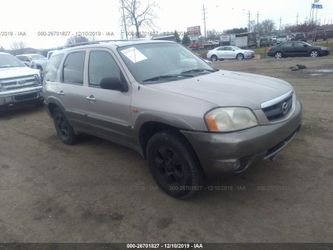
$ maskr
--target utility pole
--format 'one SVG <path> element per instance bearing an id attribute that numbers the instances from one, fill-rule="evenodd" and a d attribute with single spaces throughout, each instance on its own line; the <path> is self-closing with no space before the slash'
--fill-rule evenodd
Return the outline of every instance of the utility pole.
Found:
<path id="1" fill-rule="evenodd" d="M 298 26 L 299 22 L 299 14 L 297 12 L 296 19 L 296 26 Z"/>
<path id="2" fill-rule="evenodd" d="M 279 29 L 281 32 L 282 22 L 282 18 L 280 16 L 279 23 Z"/>
<path id="3" fill-rule="evenodd" d="M 128 40 L 128 35 L 126 21 L 124 9 L 124 0 L 121 0 L 122 6 L 122 17 L 123 21 L 124 29 L 126 40 Z"/>
<path id="4" fill-rule="evenodd" d="M 248 14 L 248 32 L 252 31 L 251 30 L 251 13 L 249 9 Z"/>
<path id="5" fill-rule="evenodd" d="M 204 35 L 207 39 L 206 21 L 206 13 L 207 15 L 204 3 L 203 6 L 203 10 L 202 8 L 203 13 L 203 17 L 204 27 Z"/>
<path id="6" fill-rule="evenodd" d="M 260 15 L 258 10 L 257 15 L 257 27 L 259 24 L 259 19 Z"/>

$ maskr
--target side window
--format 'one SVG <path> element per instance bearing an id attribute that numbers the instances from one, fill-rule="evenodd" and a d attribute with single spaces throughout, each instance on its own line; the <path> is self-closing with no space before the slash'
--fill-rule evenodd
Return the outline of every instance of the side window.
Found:
<path id="1" fill-rule="evenodd" d="M 45 79 L 47 81 L 55 82 L 57 79 L 57 75 L 60 65 L 61 62 L 63 58 L 63 54 L 59 54 L 50 58 L 49 62 L 48 63 L 46 68 Z"/>
<path id="2" fill-rule="evenodd" d="M 225 49 L 225 47 L 222 47 L 218 48 L 218 51 L 224 51 Z"/>
<path id="3" fill-rule="evenodd" d="M 105 51 L 92 51 L 91 53 L 90 51 L 89 64 L 89 86 L 99 87 L 100 83 L 103 78 L 112 77 L 122 80 L 123 78 L 121 71 L 118 66 L 111 54 Z"/>
<path id="4" fill-rule="evenodd" d="M 294 44 L 294 48 L 295 47 L 299 48 L 304 47 L 304 44 L 300 42 L 295 42 Z"/>
<path id="5" fill-rule="evenodd" d="M 84 61 L 85 59 L 85 52 L 81 51 L 83 52 L 74 52 L 69 54 L 66 59 L 64 63 L 63 70 L 63 82 L 66 83 L 79 84 L 83 84 Z"/>
<path id="6" fill-rule="evenodd" d="M 282 47 L 287 48 L 291 48 L 293 45 L 293 43 L 289 42 L 284 44 L 283 43 Z"/>
<path id="7" fill-rule="evenodd" d="M 231 48 L 233 47 L 225 47 L 225 50 L 230 51 L 234 50 Z"/>

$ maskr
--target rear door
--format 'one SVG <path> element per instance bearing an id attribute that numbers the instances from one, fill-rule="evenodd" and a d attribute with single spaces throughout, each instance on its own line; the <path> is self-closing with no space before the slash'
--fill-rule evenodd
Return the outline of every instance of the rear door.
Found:
<path id="1" fill-rule="evenodd" d="M 66 111 L 66 114 L 72 125 L 78 129 L 89 130 L 89 124 L 87 123 L 86 114 L 87 103 L 85 98 L 88 94 L 88 90 L 87 86 L 84 86 L 84 71 L 86 56 L 86 50 L 77 50 L 79 51 L 70 52 L 66 57 L 62 66 L 61 82 L 58 85 L 58 90 L 57 95 Z"/>
<path id="2" fill-rule="evenodd" d="M 216 53 L 218 58 L 221 59 L 225 59 L 226 57 L 225 51 L 225 47 L 219 47 L 218 49 L 217 47 Z"/>
<path id="3" fill-rule="evenodd" d="M 293 42 L 285 42 L 287 43 L 282 43 L 284 44 L 280 45 L 282 49 L 283 54 L 286 56 L 295 56 L 294 48 L 293 46 Z"/>
<path id="4" fill-rule="evenodd" d="M 96 134 L 100 136 L 125 145 L 130 145 L 132 136 L 131 135 L 130 118 L 131 88 L 126 92 L 122 92 L 118 90 L 102 89 L 100 85 L 102 79 L 111 77 L 118 78 L 124 84 L 128 84 L 125 79 L 124 75 L 115 58 L 110 50 L 100 48 L 102 49 L 92 49 L 89 51 L 88 72 L 88 92 L 85 100 L 88 105 L 87 112 L 87 116 L 95 135 Z"/>

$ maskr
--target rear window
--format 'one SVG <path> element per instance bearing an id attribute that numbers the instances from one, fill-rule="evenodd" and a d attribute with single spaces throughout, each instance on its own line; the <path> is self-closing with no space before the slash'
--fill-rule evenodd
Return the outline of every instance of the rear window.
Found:
<path id="1" fill-rule="evenodd" d="M 64 63 L 63 72 L 63 82 L 65 83 L 78 84 L 83 84 L 83 76 L 84 68 L 85 52 L 83 51 L 81 52 L 74 52 L 68 55 Z"/>
<path id="2" fill-rule="evenodd" d="M 45 79 L 47 81 L 51 81 L 53 82 L 57 80 L 57 74 L 61 63 L 64 56 L 63 54 L 59 54 L 51 57 L 48 64 L 47 63 Z"/>

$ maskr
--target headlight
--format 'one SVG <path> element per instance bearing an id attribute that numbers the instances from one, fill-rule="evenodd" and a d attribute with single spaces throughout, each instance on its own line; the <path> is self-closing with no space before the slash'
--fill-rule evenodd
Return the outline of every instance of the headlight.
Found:
<path id="1" fill-rule="evenodd" d="M 252 127 L 258 125 L 257 119 L 251 110 L 247 108 L 237 107 L 229 108 L 218 108 L 211 111 L 205 115 L 205 119 L 207 127 L 208 127 L 209 131 L 218 132 L 227 132 L 239 130 Z"/>
<path id="2" fill-rule="evenodd" d="M 40 85 L 41 83 L 41 78 L 39 74 L 35 74 L 34 76 L 36 83 L 37 81 Z"/>

